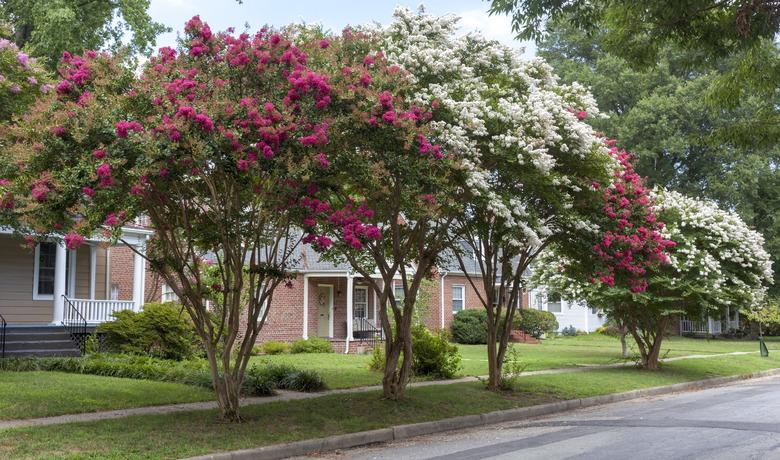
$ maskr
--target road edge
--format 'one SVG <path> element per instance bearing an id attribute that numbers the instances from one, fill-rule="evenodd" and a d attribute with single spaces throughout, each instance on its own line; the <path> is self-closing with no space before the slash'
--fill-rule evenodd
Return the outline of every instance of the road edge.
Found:
<path id="1" fill-rule="evenodd" d="M 319 452 L 351 448 L 377 443 L 402 440 L 418 436 L 507 422 L 524 420 L 529 418 L 554 414 L 577 409 L 625 401 L 644 397 L 707 389 L 745 380 L 780 375 L 780 368 L 752 373 L 713 378 L 611 394 L 498 411 L 475 415 L 462 416 L 427 422 L 395 426 L 381 429 L 344 434 L 274 445 L 192 457 L 187 460 L 277 460 Z"/>

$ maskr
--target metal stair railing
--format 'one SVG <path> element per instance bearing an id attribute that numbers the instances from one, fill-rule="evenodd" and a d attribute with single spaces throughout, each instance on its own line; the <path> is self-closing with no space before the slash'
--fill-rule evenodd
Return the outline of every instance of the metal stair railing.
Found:
<path id="1" fill-rule="evenodd" d="M 68 297 L 62 295 L 66 307 L 63 318 L 62 323 L 65 328 L 68 332 L 72 340 L 79 348 L 82 353 L 84 352 L 84 343 L 87 333 L 87 322 L 85 317 L 78 310 Z"/>
<path id="2" fill-rule="evenodd" d="M 0 314 L 0 359 L 5 358 L 6 339 L 6 335 L 7 323 L 3 316 Z"/>

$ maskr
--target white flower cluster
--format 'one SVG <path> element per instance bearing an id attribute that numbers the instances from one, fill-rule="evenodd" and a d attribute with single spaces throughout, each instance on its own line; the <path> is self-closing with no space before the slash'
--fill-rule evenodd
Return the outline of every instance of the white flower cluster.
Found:
<path id="1" fill-rule="evenodd" d="M 549 65 L 540 59 L 524 61 L 510 48 L 476 34 L 458 36 L 456 16 L 437 17 L 400 8 L 395 11 L 395 21 L 388 28 L 371 30 L 381 38 L 386 59 L 408 71 L 416 87 L 416 103 L 428 106 L 435 102 L 447 116 L 433 124 L 439 142 L 448 152 L 455 153 L 470 176 L 468 185 L 481 202 L 510 228 L 518 229 L 517 244 L 534 245 L 551 232 L 543 216 L 533 216 L 532 200 L 524 196 L 523 183 L 546 184 L 556 189 L 565 208 L 571 207 L 573 195 L 583 190 L 570 176 L 578 176 L 578 167 L 589 161 L 603 162 L 608 153 L 602 140 L 582 118 L 600 116 L 594 98 L 580 85 L 561 85 Z M 516 190 L 508 191 L 505 182 L 493 180 L 499 174 L 515 174 Z M 591 227 L 590 222 L 581 222 L 580 227 Z"/>
<path id="2" fill-rule="evenodd" d="M 749 228 L 737 214 L 721 209 L 714 203 L 685 196 L 677 192 L 662 190 L 654 190 L 658 213 L 667 224 L 663 235 L 677 243 L 670 258 L 672 265 L 681 277 L 696 278 L 707 285 L 714 295 L 722 294 L 722 301 L 726 303 L 737 294 L 751 304 L 760 301 L 765 286 L 773 281 L 772 263 L 769 255 L 764 248 L 764 240 L 761 234 Z M 739 305 L 747 308 L 753 305 Z"/>

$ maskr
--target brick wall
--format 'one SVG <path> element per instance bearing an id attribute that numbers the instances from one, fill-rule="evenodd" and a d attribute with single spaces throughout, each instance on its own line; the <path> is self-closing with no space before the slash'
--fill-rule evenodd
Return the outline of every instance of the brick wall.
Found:
<path id="1" fill-rule="evenodd" d="M 110 258 L 110 277 L 108 298 L 114 285 L 118 286 L 118 298 L 115 300 L 133 300 L 134 257 L 133 250 L 125 246 L 114 246 L 109 248 Z M 144 296 L 145 302 L 156 302 L 160 300 L 161 296 L 161 287 L 163 283 L 162 279 L 156 274 L 150 271 L 147 264 L 147 269 L 145 275 L 145 292 Z"/>

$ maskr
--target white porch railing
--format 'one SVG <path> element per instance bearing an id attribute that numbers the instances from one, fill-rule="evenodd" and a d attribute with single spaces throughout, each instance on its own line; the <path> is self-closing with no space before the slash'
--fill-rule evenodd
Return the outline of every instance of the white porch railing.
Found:
<path id="1" fill-rule="evenodd" d="M 709 317 L 701 320 L 691 320 L 683 317 L 680 321 L 680 329 L 681 333 L 708 334 L 719 334 L 722 332 L 721 321 Z"/>
<path id="2" fill-rule="evenodd" d="M 78 299 L 68 299 L 75 309 L 83 316 L 87 323 L 96 324 L 114 320 L 112 313 L 123 310 L 133 310 L 136 304 L 132 301 L 102 300 Z"/>

